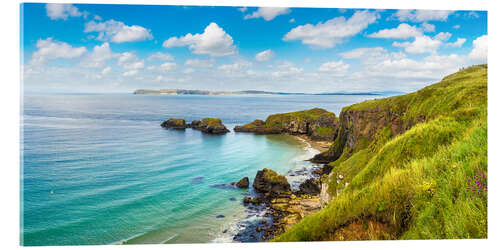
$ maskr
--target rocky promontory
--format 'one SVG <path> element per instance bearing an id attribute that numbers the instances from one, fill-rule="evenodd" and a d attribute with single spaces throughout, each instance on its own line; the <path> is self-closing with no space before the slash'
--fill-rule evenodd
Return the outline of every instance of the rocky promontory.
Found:
<path id="1" fill-rule="evenodd" d="M 333 141 L 336 137 L 339 126 L 339 122 L 335 114 L 319 108 L 315 108 L 309 110 L 271 115 L 264 121 L 260 120 L 256 120 L 251 123 L 240 126 L 236 126 L 234 129 L 235 132 L 247 132 L 259 134 L 277 134 L 306 135 L 312 140 L 325 141 Z"/>

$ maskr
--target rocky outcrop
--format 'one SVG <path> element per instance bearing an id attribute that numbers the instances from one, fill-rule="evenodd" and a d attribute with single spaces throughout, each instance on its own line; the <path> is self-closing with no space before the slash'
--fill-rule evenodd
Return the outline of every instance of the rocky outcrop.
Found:
<path id="1" fill-rule="evenodd" d="M 249 186 L 249 178 L 247 177 L 245 177 L 243 178 L 236 183 L 236 186 L 239 188 L 248 188 Z"/>
<path id="2" fill-rule="evenodd" d="M 184 129 L 187 127 L 186 122 L 184 119 L 171 118 L 166 121 L 164 121 L 161 125 L 161 127 L 163 127 L 167 129 L 171 128 L 176 129 Z"/>
<path id="3" fill-rule="evenodd" d="M 291 189 L 289 184 L 285 176 L 277 174 L 276 172 L 270 169 L 265 168 L 262 170 L 258 171 L 254 180 L 253 185 L 254 189 L 258 192 L 262 194 L 266 197 L 276 197 L 282 194 L 290 193 Z"/>
<path id="4" fill-rule="evenodd" d="M 299 185 L 299 189 L 298 193 L 301 194 L 319 195 L 319 194 L 321 190 L 321 184 L 318 178 L 312 178 L 308 179 Z"/>
<path id="5" fill-rule="evenodd" d="M 201 122 L 196 120 L 191 123 L 191 128 L 199 130 L 205 133 L 214 134 L 224 134 L 230 132 L 225 126 L 220 119 L 216 118 L 203 118 Z"/>
<path id="6" fill-rule="evenodd" d="M 259 134 L 277 134 L 284 133 L 296 135 L 307 135 L 313 140 L 334 141 L 339 125 L 338 120 L 335 115 L 335 114 L 319 108 L 315 108 L 309 110 L 287 113 L 270 115 L 265 121 L 260 120 L 256 120 L 251 123 L 244 125 L 235 127 L 234 132 L 249 132 Z"/>

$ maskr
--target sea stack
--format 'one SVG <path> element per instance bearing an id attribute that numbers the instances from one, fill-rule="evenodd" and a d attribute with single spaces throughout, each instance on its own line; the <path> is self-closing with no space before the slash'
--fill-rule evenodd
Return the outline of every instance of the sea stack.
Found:
<path id="1" fill-rule="evenodd" d="M 196 120 L 191 123 L 191 128 L 199 130 L 205 133 L 214 134 L 224 134 L 230 132 L 225 126 L 220 119 L 216 118 L 203 118 L 201 122 Z"/>
<path id="2" fill-rule="evenodd" d="M 171 128 L 176 129 L 184 129 L 187 127 L 186 122 L 184 119 L 171 118 L 166 121 L 165 121 L 160 125 L 163 127 L 167 129 Z"/>

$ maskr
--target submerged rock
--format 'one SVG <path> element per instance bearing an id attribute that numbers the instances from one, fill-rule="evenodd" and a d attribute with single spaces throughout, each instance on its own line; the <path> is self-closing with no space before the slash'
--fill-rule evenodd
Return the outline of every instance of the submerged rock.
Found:
<path id="1" fill-rule="evenodd" d="M 243 178 L 236 183 L 236 186 L 239 188 L 248 188 L 249 186 L 249 178 L 247 177 L 245 177 Z"/>
<path id="2" fill-rule="evenodd" d="M 224 218 L 226 216 L 222 215 L 217 215 L 216 218 Z"/>
<path id="3" fill-rule="evenodd" d="M 186 123 L 184 119 L 171 118 L 166 121 L 165 121 L 160 125 L 163 127 L 167 129 L 171 128 L 176 129 L 184 129 L 187 127 Z"/>
<path id="4" fill-rule="evenodd" d="M 291 191 L 290 185 L 287 180 L 285 176 L 277 174 L 276 172 L 270 169 L 265 168 L 262 170 L 258 171 L 254 180 L 253 186 L 256 191 L 264 194 L 271 197 L 278 196 L 281 194 L 288 193 Z"/>
<path id="5" fill-rule="evenodd" d="M 214 134 L 224 134 L 229 132 L 229 130 L 222 123 L 220 119 L 216 118 L 203 118 L 201 122 L 196 120 L 191 123 L 191 128 L 195 129 L 200 130 L 205 133 Z"/>

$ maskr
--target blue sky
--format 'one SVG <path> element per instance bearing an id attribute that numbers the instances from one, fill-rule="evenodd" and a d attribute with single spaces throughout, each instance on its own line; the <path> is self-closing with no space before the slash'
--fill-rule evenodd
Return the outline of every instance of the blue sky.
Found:
<path id="1" fill-rule="evenodd" d="M 136 89 L 164 89 L 171 88 L 221 90 L 260 90 L 294 92 L 307 92 L 412 91 L 433 83 L 462 67 L 487 61 L 487 13 L 483 11 L 382 10 L 319 8 L 281 8 L 139 5 L 51 4 L 23 4 L 21 9 L 23 74 L 24 90 L 28 92 L 130 92 Z"/>

